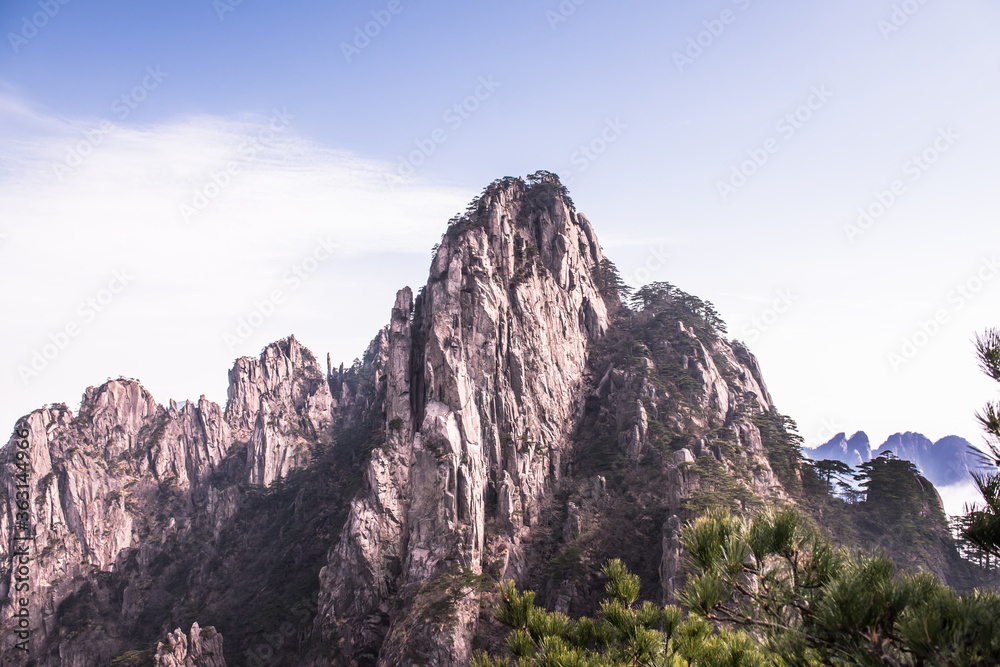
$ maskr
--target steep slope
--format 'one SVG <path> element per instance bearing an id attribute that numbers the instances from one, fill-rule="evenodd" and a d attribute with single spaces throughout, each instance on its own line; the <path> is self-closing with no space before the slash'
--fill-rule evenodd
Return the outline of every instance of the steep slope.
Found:
<path id="1" fill-rule="evenodd" d="M 398 295 L 389 338 L 385 447 L 372 453 L 363 496 L 352 503 L 351 516 L 321 578 L 320 611 L 316 627 L 332 646 L 342 647 L 344 660 L 378 656 L 378 664 L 402 664 L 409 659 L 444 665 L 467 664 L 479 606 L 476 593 L 465 581 L 480 576 L 488 563 L 498 561 L 500 571 L 514 573 L 525 564 L 520 542 L 537 516 L 540 499 L 550 482 L 559 478 L 569 430 L 582 405 L 582 388 L 588 345 L 607 329 L 607 310 L 591 274 L 603 257 L 588 221 L 572 209 L 554 178 L 543 178 L 529 184 L 513 178 L 490 187 L 464 217 L 453 221 L 435 255 L 427 287 L 412 305 L 407 290 Z M 458 591 L 445 613 L 428 613 L 439 601 L 441 589 Z M 390 594 L 403 602 L 388 611 Z M 497 528 L 487 531 L 487 517 Z"/>
<path id="2" fill-rule="evenodd" d="M 662 282 L 639 292 L 634 311 L 615 305 L 609 333 L 593 345 L 588 367 L 585 407 L 575 427 L 565 473 L 554 487 L 530 536 L 530 566 L 520 573 L 519 583 L 538 592 L 541 604 L 571 614 L 593 608 L 603 593 L 601 567 L 610 557 L 622 558 L 644 583 L 643 597 L 660 602 L 672 601 L 685 575 L 678 536 L 681 525 L 711 505 L 728 506 L 738 511 L 789 498 L 783 483 L 798 483 L 797 462 L 787 468 L 788 479 L 781 479 L 790 450 L 770 437 L 770 425 L 778 419 L 755 359 L 742 345 L 728 342 L 710 304 L 705 303 Z M 484 626 L 478 641 L 488 648 L 497 628 Z"/>
<path id="3" fill-rule="evenodd" d="M 918 471 L 912 462 L 898 457 L 878 456 L 861 468 L 865 500 L 850 507 L 862 539 L 865 543 L 881 547 L 901 566 L 908 569 L 926 568 L 952 586 L 963 590 L 988 583 L 986 573 L 962 560 L 957 551 L 940 496 L 932 483 Z"/>
<path id="4" fill-rule="evenodd" d="M 743 347 L 730 345 L 713 329 L 711 305 L 662 286 L 650 293 L 647 308 L 633 320 L 623 316 L 608 345 L 608 306 L 620 311 L 617 294 L 599 286 L 604 261 L 588 221 L 575 212 L 555 178 L 543 176 L 531 183 L 512 179 L 492 185 L 449 230 L 436 254 L 427 288 L 411 309 L 407 291 L 397 297 L 390 340 L 385 446 L 372 454 L 363 495 L 352 504 L 351 517 L 321 576 L 320 611 L 315 625 L 340 660 L 387 665 L 418 663 L 456 665 L 467 663 L 482 605 L 479 585 L 484 577 L 530 579 L 553 517 L 567 511 L 567 539 L 577 539 L 593 503 L 565 501 L 575 488 L 599 505 L 608 489 L 606 479 L 593 475 L 591 436 L 602 432 L 613 449 L 598 454 L 632 467 L 654 452 L 660 469 L 656 490 L 663 512 L 649 548 L 663 577 L 663 595 L 671 596 L 680 560 L 676 540 L 682 501 L 692 494 L 703 476 L 709 493 L 722 486 L 749 501 L 783 497 L 752 416 L 773 408 L 755 361 Z M 642 330 L 647 343 L 642 353 L 616 346 L 633 343 L 631 329 Z"/>
<path id="5" fill-rule="evenodd" d="M 266 348 L 258 359 L 245 357 L 238 360 L 229 374 L 230 383 L 225 417 L 239 439 L 247 442 L 247 463 L 248 481 L 252 484 L 270 485 L 273 481 L 308 463 L 311 444 L 325 440 L 331 425 L 332 396 L 325 378 L 314 356 L 299 345 L 294 336 Z"/>

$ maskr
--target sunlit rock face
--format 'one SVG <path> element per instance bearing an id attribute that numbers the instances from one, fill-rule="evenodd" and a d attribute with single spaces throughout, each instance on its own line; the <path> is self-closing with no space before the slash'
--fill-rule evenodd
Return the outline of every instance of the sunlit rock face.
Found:
<path id="1" fill-rule="evenodd" d="M 339 543 L 321 575 L 321 608 L 316 629 L 349 652 L 378 653 L 380 664 L 409 664 L 405 660 L 426 660 L 429 664 L 466 665 L 480 608 L 474 593 L 458 602 L 445 628 L 420 612 L 432 595 L 420 589 L 425 582 L 482 573 L 485 557 L 500 558 L 513 570 L 522 564 L 521 539 L 538 513 L 540 497 L 561 472 L 560 457 L 567 447 L 574 418 L 581 409 L 588 344 L 608 328 L 608 311 L 591 273 L 603 257 L 590 224 L 559 193 L 555 181 L 529 185 L 515 179 L 490 189 L 465 218 L 454 223 L 436 252 L 427 286 L 412 304 L 409 290 L 400 291 L 392 314 L 386 358 L 387 447 L 374 453 L 368 468 L 365 494 L 355 501 Z M 487 535 L 487 504 L 498 520 L 503 529 Z M 401 611 L 389 612 L 389 593 L 405 597 Z"/>
<path id="2" fill-rule="evenodd" d="M 285 340 L 269 345 L 257 359 L 244 357 L 237 360 L 229 375 L 230 383 L 225 417 L 238 438 L 247 442 L 247 479 L 252 484 L 269 485 L 277 479 L 286 476 L 289 471 L 308 464 L 310 448 L 331 428 L 333 399 L 324 374 L 312 353 L 301 347 L 294 336 Z"/>
<path id="3" fill-rule="evenodd" d="M 212 627 L 200 628 L 196 621 L 191 627 L 189 635 L 178 629 L 168 635 L 165 641 L 158 644 L 154 660 L 154 667 L 227 667 L 223 654 L 223 637 Z"/>

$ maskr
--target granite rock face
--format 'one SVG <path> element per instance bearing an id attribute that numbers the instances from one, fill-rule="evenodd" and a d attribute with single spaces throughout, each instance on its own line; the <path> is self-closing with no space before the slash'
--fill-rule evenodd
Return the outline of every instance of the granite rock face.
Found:
<path id="1" fill-rule="evenodd" d="M 238 509 L 238 482 L 269 483 L 308 461 L 309 448 L 329 439 L 332 403 L 329 386 L 311 354 L 292 337 L 266 347 L 259 360 L 239 359 L 230 374 L 230 404 L 226 411 L 203 396 L 196 402 L 159 404 L 136 380 L 119 379 L 85 390 L 77 415 L 64 404 L 38 409 L 20 420 L 17 428 L 27 431 L 26 448 L 19 449 L 17 431 L 0 453 L 0 482 L 4 491 L 0 504 L 0 563 L 9 564 L 24 531 L 17 500 L 27 493 L 32 535 L 28 545 L 34 557 L 27 582 L 33 594 L 31 652 L 50 655 L 50 665 L 87 665 L 116 656 L 117 642 L 91 639 L 52 648 L 60 633 L 60 611 L 67 602 L 91 594 L 93 578 L 113 574 L 125 561 L 138 555 L 141 570 L 156 558 L 157 546 L 148 542 L 191 532 L 191 526 L 203 522 L 216 537 Z M 7 564 L 0 569 L 0 598 L 13 594 L 16 575 Z M 189 514 L 162 518 L 164 501 L 170 497 Z M 0 662 L 5 662 L 16 640 L 6 631 L 0 643 Z M 20 450 L 27 453 L 28 478 L 18 479 Z M 13 607 L 3 605 L 0 624 L 12 625 Z M 122 613 L 142 614 L 142 609 L 130 609 L 128 587 Z M 241 448 L 247 450 L 247 464 L 235 456 Z M 194 505 L 205 508 L 194 515 Z"/>
<path id="2" fill-rule="evenodd" d="M 226 667 L 226 663 L 223 657 L 223 636 L 216 632 L 214 627 L 208 627 L 201 629 L 196 621 L 191 627 L 189 636 L 184 634 L 182 630 L 178 629 L 168 635 L 166 641 L 158 644 L 154 660 L 155 667 Z"/>
<path id="3" fill-rule="evenodd" d="M 187 401 L 179 411 L 175 402 L 171 401 L 166 411 L 166 417 L 160 437 L 153 443 L 149 453 L 150 466 L 156 479 L 173 479 L 180 488 L 187 489 L 204 484 L 210 475 L 220 467 L 233 442 L 232 433 L 220 407 L 202 396 L 196 404 Z"/>
<path id="4" fill-rule="evenodd" d="M 654 305 L 637 311 L 618 311 L 608 340 L 593 345 L 587 401 L 574 438 L 579 442 L 573 463 L 557 494 L 568 499 L 554 501 L 548 512 L 581 526 L 581 530 L 562 530 L 563 540 L 534 547 L 550 557 L 535 563 L 535 572 L 558 565 L 576 573 L 575 590 L 601 590 L 601 582 L 582 564 L 600 562 L 613 554 L 624 554 L 645 581 L 659 581 L 656 597 L 672 603 L 685 577 L 679 535 L 683 523 L 692 517 L 689 501 L 701 497 L 761 503 L 788 497 L 771 467 L 765 442 L 755 419 L 775 409 L 754 357 L 739 343 L 727 341 L 713 323 L 697 314 L 697 301 L 666 284 L 659 285 L 660 297 L 647 297 Z M 534 576 L 528 583 L 544 604 L 586 614 L 599 602 L 599 596 L 573 598 L 556 578 Z M 608 447 L 612 442 L 618 456 L 625 457 L 634 466 L 627 472 L 614 465 L 594 463 L 594 456 L 613 456 Z M 637 528 L 638 535 L 609 526 L 636 521 L 639 506 L 649 528 Z M 594 468 L 610 472 L 617 467 L 620 481 L 612 491 L 603 475 L 592 476 Z M 659 553 L 657 561 L 635 554 Z"/>
<path id="5" fill-rule="evenodd" d="M 230 382 L 225 417 L 240 440 L 247 439 L 247 461 L 248 481 L 252 484 L 269 485 L 275 480 L 308 463 L 310 446 L 327 434 L 331 425 L 333 400 L 328 383 L 314 356 L 293 337 L 268 346 L 257 359 L 246 357 L 238 359 L 229 374 Z"/>
<path id="6" fill-rule="evenodd" d="M 114 571 L 120 560 L 141 543 L 140 524 L 150 498 L 161 483 L 188 494 L 216 470 L 232 440 L 219 407 L 202 398 L 197 405 L 189 403 L 180 410 L 158 406 L 146 390 L 133 380 L 116 380 L 86 391 L 76 417 L 64 404 L 39 409 L 22 419 L 18 427 L 28 434 L 26 448 L 19 448 L 17 432 L 0 454 L 5 491 L 0 522 L 0 557 L 7 564 L 14 550 L 25 545 L 13 539 L 24 534 L 25 522 L 16 515 L 27 510 L 34 539 L 27 542 L 34 557 L 28 582 L 35 593 L 38 623 L 31 639 L 39 647 L 59 631 L 58 610 L 65 599 L 85 588 L 90 573 Z M 7 568 L 0 580 L 0 595 L 11 594 L 15 575 Z M 30 466 L 25 479 L 17 457 L 19 452 L 28 452 Z M 4 606 L 4 620 L 9 622 L 12 608 Z M 15 501 L 24 496 L 29 500 L 24 507 Z"/>
<path id="7" fill-rule="evenodd" d="M 524 562 L 520 543 L 538 514 L 541 496 L 561 474 L 560 456 L 567 449 L 572 422 L 581 408 L 588 344 L 608 327 L 607 309 L 591 273 L 603 257 L 590 224 L 559 195 L 533 200 L 529 195 L 557 185 L 551 182 L 529 186 L 514 179 L 485 193 L 467 217 L 455 221 L 436 252 L 427 286 L 411 308 L 408 290 L 397 295 L 387 347 L 386 446 L 370 459 L 363 498 L 356 500 L 339 542 L 321 576 L 320 611 L 315 625 L 326 639 L 346 648 L 340 658 L 346 665 L 354 652 L 378 655 L 379 664 L 467 665 L 479 610 L 477 593 L 462 584 L 462 577 L 480 575 L 486 558 L 504 560 L 504 569 L 515 574 Z M 460 590 L 447 621 L 427 618 L 426 609 L 433 601 L 426 582 Z M 487 503 L 499 507 L 502 532 L 486 535 Z M 390 592 L 407 600 L 397 611 L 389 610 Z"/>

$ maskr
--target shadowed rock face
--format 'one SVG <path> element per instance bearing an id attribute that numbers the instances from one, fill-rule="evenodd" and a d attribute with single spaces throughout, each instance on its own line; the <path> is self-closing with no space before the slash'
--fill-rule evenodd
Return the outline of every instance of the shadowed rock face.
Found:
<path id="1" fill-rule="evenodd" d="M 688 319 L 653 313 L 622 315 L 617 295 L 601 290 L 594 276 L 604 257 L 588 219 L 576 212 L 558 181 L 542 176 L 495 182 L 451 225 L 435 255 L 425 289 L 398 291 L 389 319 L 355 368 L 323 371 L 293 336 L 234 362 L 225 410 L 209 401 L 161 406 L 135 380 L 116 380 L 86 391 L 78 415 L 62 404 L 37 410 L 21 421 L 28 428 L 37 558 L 31 576 L 36 629 L 31 647 L 41 666 L 106 664 L 135 645 L 120 629 L 141 627 L 151 616 L 164 643 L 159 665 L 207 665 L 204 646 L 221 658 L 221 636 L 207 640 L 208 629 L 183 635 L 193 613 L 237 618 L 273 604 L 250 584 L 285 569 L 304 568 L 302 540 L 323 536 L 316 558 L 326 563 L 307 589 L 288 592 L 306 610 L 291 627 L 279 608 L 269 631 L 233 644 L 238 629 L 212 624 L 226 634 L 230 665 L 245 664 L 253 654 L 274 665 L 467 665 L 483 606 L 480 575 L 534 582 L 545 570 L 547 539 L 560 549 L 586 544 L 623 545 L 593 537 L 602 531 L 612 536 L 638 495 L 656 505 L 652 537 L 638 545 L 649 552 L 657 595 L 670 600 L 683 576 L 677 537 L 686 501 L 725 482 L 756 498 L 784 498 L 752 414 L 774 408 L 755 359 L 745 348 Z M 590 471 L 586 438 L 598 431 L 627 469 L 656 470 L 648 487 L 631 490 Z M 9 563 L 16 524 L 16 436 L 0 454 L 5 495 L 0 506 L 0 562 Z M 261 560 L 261 572 L 242 570 L 232 552 L 249 529 L 285 545 L 287 559 Z M 309 503 L 324 477 L 337 474 L 350 488 L 336 507 Z M 568 610 L 585 598 L 572 583 L 548 579 L 553 604 Z M 3 607 L 0 663 L 12 656 L 11 606 Z M 9 592 L 14 574 L 2 571 L 0 593 Z M 628 338 L 640 330 L 652 332 L 641 345 Z M 268 524 L 272 515 L 287 517 L 289 526 Z M 149 617 L 153 600 L 166 607 Z M 227 597 L 227 588 L 248 593 Z"/>

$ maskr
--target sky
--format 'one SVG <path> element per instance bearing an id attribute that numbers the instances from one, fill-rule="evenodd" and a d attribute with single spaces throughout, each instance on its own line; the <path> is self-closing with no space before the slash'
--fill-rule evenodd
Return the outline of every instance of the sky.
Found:
<path id="1" fill-rule="evenodd" d="M 899 430 L 983 440 L 974 414 L 998 389 L 978 368 L 972 340 L 1000 322 L 1000 244 L 995 187 L 1000 151 L 1000 5 L 984 0 L 719 0 L 675 3 L 578 0 L 489 3 L 406 0 L 327 2 L 244 0 L 111 1 L 4 0 L 0 8 L 0 266 L 6 320 L 0 340 L 0 420 L 9 423 L 45 403 L 65 403 L 76 410 L 84 388 L 118 376 L 139 378 L 157 400 L 226 399 L 227 371 L 237 356 L 255 355 L 271 341 L 293 334 L 318 355 L 349 364 L 388 320 L 396 289 L 424 284 L 433 246 L 451 218 L 492 180 L 547 169 L 560 175 L 629 284 L 664 280 L 714 303 L 730 330 L 757 355 L 778 410 L 796 420 L 808 447 L 864 429 L 876 445 Z"/>

